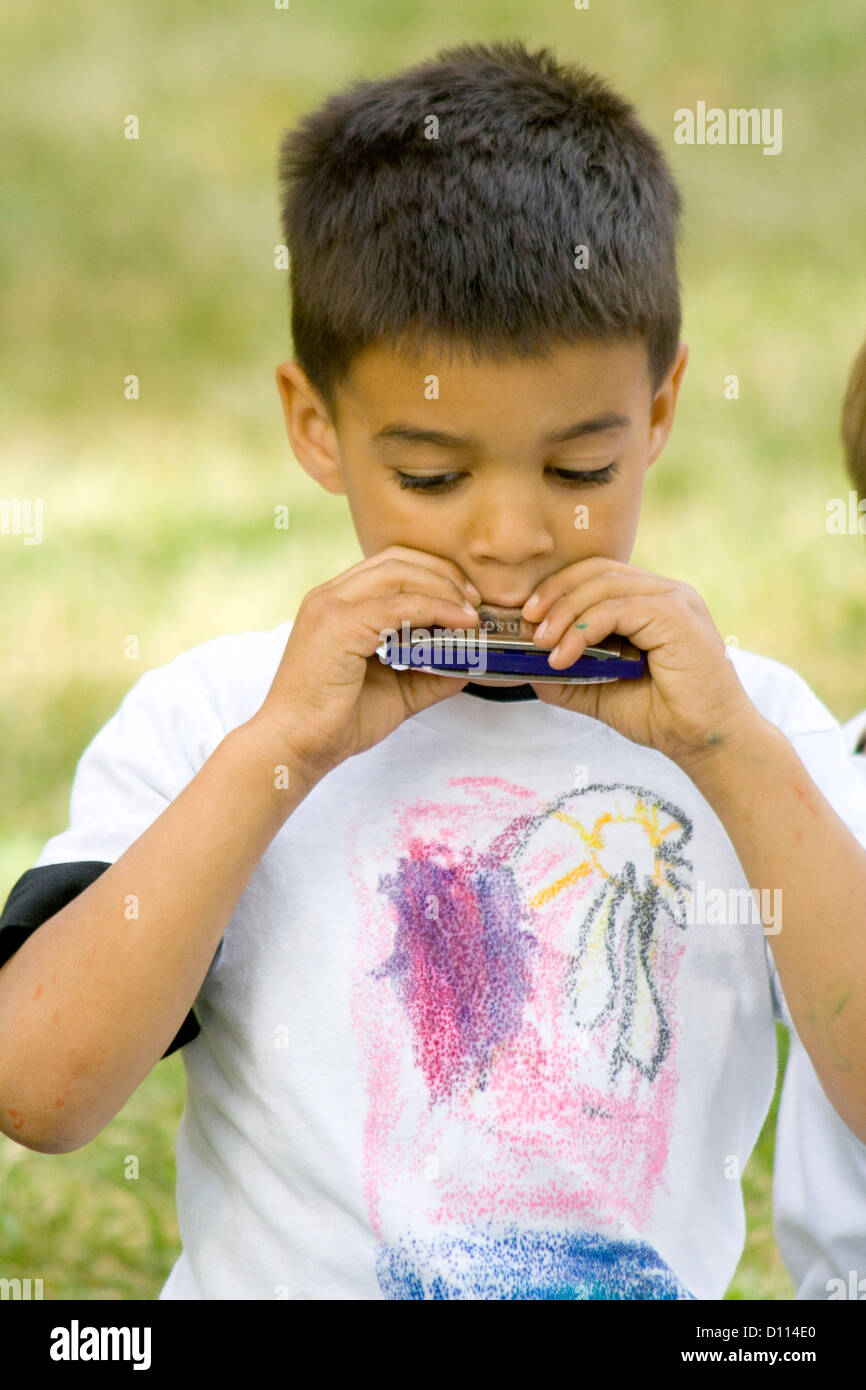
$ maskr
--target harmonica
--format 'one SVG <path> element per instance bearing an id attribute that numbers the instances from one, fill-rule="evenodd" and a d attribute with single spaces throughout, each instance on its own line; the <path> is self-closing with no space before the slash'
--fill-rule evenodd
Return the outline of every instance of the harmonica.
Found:
<path id="1" fill-rule="evenodd" d="M 640 678 L 646 670 L 646 654 L 623 637 L 613 634 L 587 648 L 575 663 L 562 669 L 550 667 L 547 652 L 537 647 L 532 639 L 536 626 L 523 618 L 520 610 L 483 604 L 478 608 L 479 629 L 443 630 L 411 629 L 404 621 L 402 638 L 393 629 L 394 641 L 387 635 L 375 652 L 381 661 L 396 670 L 417 669 L 427 673 L 463 678 L 477 676 L 489 681 L 514 681 L 523 678 L 526 682 L 597 683 Z"/>

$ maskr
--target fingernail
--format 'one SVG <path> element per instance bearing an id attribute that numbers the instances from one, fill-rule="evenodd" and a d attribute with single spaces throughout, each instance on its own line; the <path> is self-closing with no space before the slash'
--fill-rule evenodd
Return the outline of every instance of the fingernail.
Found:
<path id="1" fill-rule="evenodd" d="M 471 582 L 466 584 L 466 590 L 470 595 L 474 597 L 477 602 L 481 603 L 482 596 L 476 587 Z"/>
<path id="2" fill-rule="evenodd" d="M 548 624 L 547 620 L 543 620 L 538 626 L 535 631 L 534 636 L 536 638 L 543 637 L 548 628 Z"/>
<path id="3" fill-rule="evenodd" d="M 532 608 L 538 601 L 539 597 L 538 593 L 534 593 L 525 603 L 521 611 L 525 613 L 527 609 Z"/>

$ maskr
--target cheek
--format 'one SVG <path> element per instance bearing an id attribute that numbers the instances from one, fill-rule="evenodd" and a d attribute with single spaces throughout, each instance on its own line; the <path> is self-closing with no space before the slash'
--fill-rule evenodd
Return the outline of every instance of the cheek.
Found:
<path id="1" fill-rule="evenodd" d="M 607 555 L 611 558 L 627 561 L 636 535 L 640 511 L 640 495 L 631 488 L 605 489 L 603 495 L 581 492 L 575 499 L 565 518 L 563 532 L 569 533 L 573 542 L 582 537 L 586 540 L 588 553 Z"/>
<path id="2" fill-rule="evenodd" d="M 354 491 L 350 499 L 353 523 L 366 557 L 377 554 L 384 549 L 394 545 L 421 550 L 430 550 L 431 532 L 430 516 L 423 516 L 423 509 L 411 507 L 411 499 L 394 484 L 370 484 Z"/>
<path id="3" fill-rule="evenodd" d="M 351 516 L 353 527 L 366 559 L 395 542 L 390 539 L 389 532 L 394 529 L 389 524 L 391 510 L 386 497 L 381 497 L 375 488 L 355 486 L 347 490 L 346 498 Z"/>
<path id="4" fill-rule="evenodd" d="M 617 499 L 609 489 L 600 488 L 596 491 L 577 489 L 570 501 L 563 503 L 562 514 L 563 530 L 572 530 L 577 534 L 584 532 L 599 539 L 616 535 L 628 528 L 628 519 L 624 512 L 624 502 Z"/>
<path id="5" fill-rule="evenodd" d="M 610 553 L 618 552 L 614 557 L 624 561 L 628 560 L 638 529 L 641 506 L 641 493 L 639 487 L 626 492 L 615 507 L 608 511 L 608 534 L 610 538 Z"/>

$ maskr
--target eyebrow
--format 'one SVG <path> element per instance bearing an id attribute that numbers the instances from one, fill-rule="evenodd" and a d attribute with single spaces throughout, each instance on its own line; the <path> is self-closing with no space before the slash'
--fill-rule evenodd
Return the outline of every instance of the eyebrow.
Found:
<path id="1" fill-rule="evenodd" d="M 373 437 L 373 444 L 386 443 L 392 440 L 399 440 L 407 444 L 429 445 L 450 449 L 471 449 L 479 447 L 480 441 L 448 432 L 425 429 L 401 422 L 383 426 Z M 561 443 L 588 436 L 592 436 L 629 427 L 632 423 L 630 418 L 614 412 L 607 412 L 595 417 L 574 423 L 550 434 L 542 442 L 546 444 Z"/>

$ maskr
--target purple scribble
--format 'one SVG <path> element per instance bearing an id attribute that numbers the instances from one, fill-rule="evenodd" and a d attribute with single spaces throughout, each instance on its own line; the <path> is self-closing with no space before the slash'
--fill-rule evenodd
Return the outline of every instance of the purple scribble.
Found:
<path id="1" fill-rule="evenodd" d="M 429 1094 L 437 1102 L 468 1082 L 483 1089 L 495 1055 L 508 1046 L 521 1030 L 523 1009 L 531 988 L 531 952 L 537 944 L 532 934 L 521 927 L 520 895 L 512 871 L 502 864 L 438 863 L 449 851 L 414 842 L 395 873 L 380 879 L 379 890 L 388 894 L 398 915 L 393 950 L 388 960 L 373 973 L 375 978 L 389 977 L 413 1027 L 416 1060 L 424 1072 Z"/>

